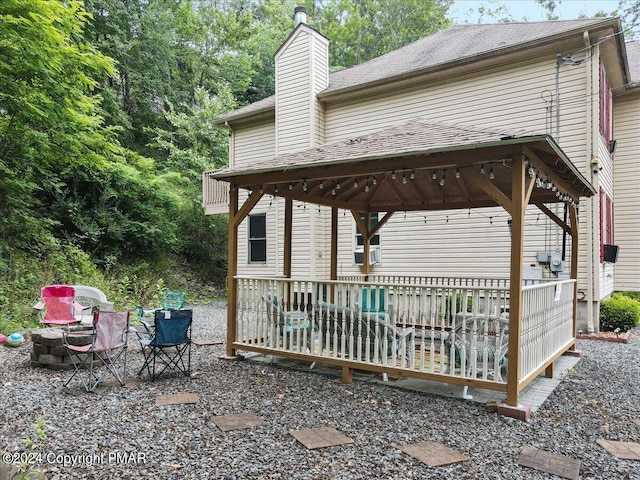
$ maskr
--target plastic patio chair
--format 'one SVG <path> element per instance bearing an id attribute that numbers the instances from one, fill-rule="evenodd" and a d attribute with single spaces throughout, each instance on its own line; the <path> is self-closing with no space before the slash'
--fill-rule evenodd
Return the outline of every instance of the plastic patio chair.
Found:
<path id="1" fill-rule="evenodd" d="M 293 347 L 294 341 L 302 340 L 305 344 L 304 347 L 309 348 L 309 332 L 311 328 L 311 317 L 304 311 L 299 310 L 285 311 L 277 296 L 267 295 L 264 299 L 266 306 L 267 317 L 269 321 L 269 331 L 274 339 L 278 329 L 283 342 L 282 348 L 287 349 Z M 298 342 L 298 352 L 301 346 Z"/>
<path id="2" fill-rule="evenodd" d="M 109 372 L 121 385 L 125 385 L 126 377 L 127 347 L 129 324 L 129 312 L 115 312 L 99 311 L 94 313 L 93 322 L 92 341 L 90 345 L 79 346 L 73 345 L 73 337 L 85 334 L 79 332 L 63 333 L 63 343 L 69 354 L 74 366 L 74 372 L 64 385 L 65 387 L 78 374 L 84 387 L 89 392 L 94 391 Z"/>
<path id="3" fill-rule="evenodd" d="M 140 370 L 139 375 L 146 369 L 151 380 L 155 380 L 166 370 L 177 370 L 188 377 L 191 372 L 191 329 L 193 314 L 193 310 L 156 310 L 154 313 L 155 327 L 152 335 L 139 336 L 142 352 L 144 356 L 144 363 Z"/>
<path id="4" fill-rule="evenodd" d="M 156 310 L 180 310 L 184 308 L 186 297 L 185 292 L 179 291 L 164 291 L 160 307 L 150 308 L 145 308 L 139 304 L 137 307 L 138 319 L 146 328 L 150 328 L 152 325 L 145 321 L 143 317 L 154 314 Z"/>
<path id="5" fill-rule="evenodd" d="M 76 292 L 74 287 L 66 285 L 49 285 L 41 289 L 41 300 L 38 304 L 34 305 L 34 309 L 38 310 L 42 313 L 41 322 L 47 326 L 54 325 L 65 325 L 67 326 L 80 323 L 80 320 L 74 315 L 92 307 L 86 307 L 81 305 L 75 301 Z"/>
<path id="6" fill-rule="evenodd" d="M 504 313 L 497 317 L 487 317 L 479 314 L 476 318 L 476 335 L 472 333 L 473 317 L 469 315 L 461 315 L 456 320 L 456 326 L 452 335 L 447 338 L 445 344 L 448 352 L 453 348 L 454 360 L 451 365 L 452 370 L 456 367 L 463 369 L 465 377 L 470 378 L 475 375 L 477 377 L 485 374 L 486 366 L 486 376 L 500 382 L 504 381 L 508 367 L 509 313 Z M 462 397 L 466 399 L 472 398 L 467 392 L 469 386 L 464 386 Z"/>

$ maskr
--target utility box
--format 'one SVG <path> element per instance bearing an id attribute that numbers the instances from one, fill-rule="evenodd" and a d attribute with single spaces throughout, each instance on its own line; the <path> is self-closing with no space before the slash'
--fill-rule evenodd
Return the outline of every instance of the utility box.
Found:
<path id="1" fill-rule="evenodd" d="M 551 272 L 556 272 L 554 273 L 562 272 L 564 268 L 563 269 L 563 265 L 562 254 L 559 252 L 555 252 L 550 255 L 549 262 L 549 268 Z"/>
<path id="2" fill-rule="evenodd" d="M 543 252 L 537 252 L 537 262 L 540 263 L 547 264 L 549 261 L 549 254 L 545 251 Z"/>

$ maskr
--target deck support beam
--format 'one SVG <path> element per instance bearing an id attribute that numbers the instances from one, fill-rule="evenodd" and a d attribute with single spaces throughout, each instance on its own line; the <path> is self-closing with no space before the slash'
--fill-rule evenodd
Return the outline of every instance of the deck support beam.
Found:
<path id="1" fill-rule="evenodd" d="M 511 246 L 510 282 L 509 329 L 509 365 L 507 377 L 507 398 L 506 402 L 508 406 L 517 408 L 519 404 L 519 392 L 521 336 L 522 301 L 523 259 L 524 221 L 527 195 L 526 180 L 526 172 L 524 156 L 520 155 L 514 159 L 512 171 L 512 190 L 511 199 L 512 205 Z"/>

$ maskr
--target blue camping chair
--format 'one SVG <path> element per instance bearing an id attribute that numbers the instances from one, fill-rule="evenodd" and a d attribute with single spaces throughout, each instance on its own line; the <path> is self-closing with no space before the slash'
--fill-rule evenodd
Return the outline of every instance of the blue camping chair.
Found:
<path id="1" fill-rule="evenodd" d="M 140 342 L 145 361 L 138 374 L 147 369 L 150 379 L 155 380 L 166 370 L 176 370 L 188 377 L 191 372 L 191 330 L 193 310 L 156 310 L 154 315 L 155 321 L 155 327 L 152 334 L 140 336 Z"/>

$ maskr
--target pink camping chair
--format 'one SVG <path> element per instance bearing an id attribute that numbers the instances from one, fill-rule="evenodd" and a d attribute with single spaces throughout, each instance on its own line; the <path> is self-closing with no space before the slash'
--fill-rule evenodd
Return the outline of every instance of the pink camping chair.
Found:
<path id="1" fill-rule="evenodd" d="M 74 345 L 73 338 L 84 334 L 80 332 L 63 333 L 64 345 L 68 352 L 73 363 L 74 371 L 70 378 L 65 382 L 64 387 L 77 375 L 80 377 L 82 384 L 88 392 L 94 391 L 97 386 L 102 382 L 107 374 L 113 376 L 120 384 L 124 386 L 126 379 L 127 350 L 129 325 L 129 312 L 98 311 L 94 313 L 93 321 L 92 344 L 79 346 Z"/>
<path id="2" fill-rule="evenodd" d="M 74 287 L 66 285 L 52 285 L 41 288 L 41 301 L 33 307 L 42 312 L 41 323 L 48 325 L 68 325 L 80 323 L 80 321 L 73 316 L 75 311 L 79 312 L 91 307 L 84 307 L 75 301 L 75 291 Z"/>

